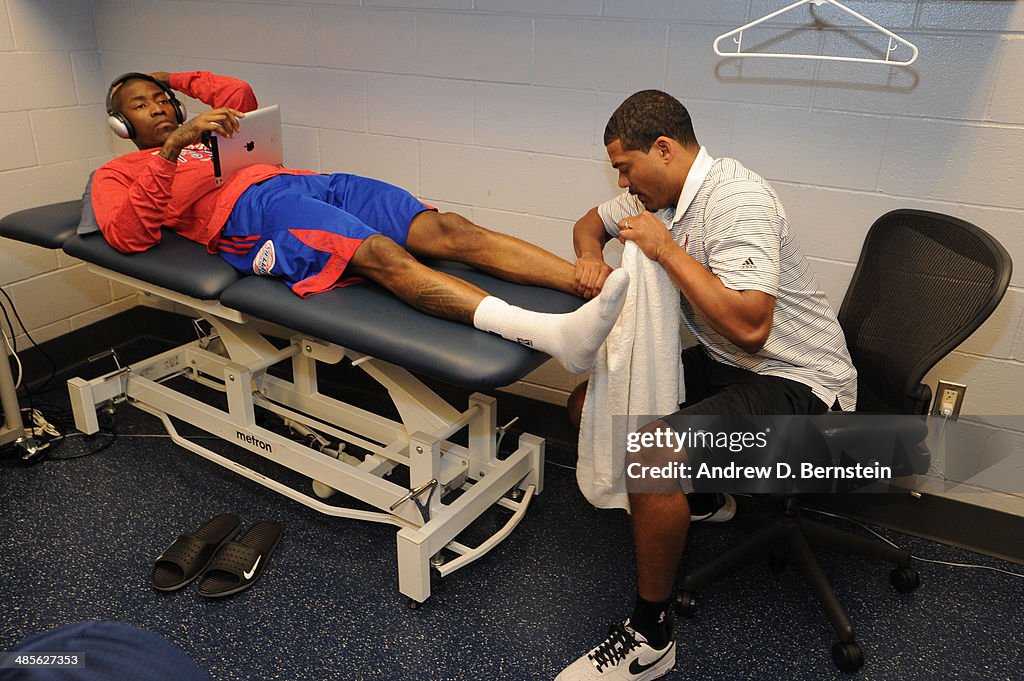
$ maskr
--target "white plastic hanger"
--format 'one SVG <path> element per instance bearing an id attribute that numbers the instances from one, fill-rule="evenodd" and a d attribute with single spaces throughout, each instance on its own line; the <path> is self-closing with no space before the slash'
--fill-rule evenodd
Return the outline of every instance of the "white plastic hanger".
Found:
<path id="1" fill-rule="evenodd" d="M 918 58 L 918 48 L 913 44 L 835 0 L 799 0 L 792 4 L 738 28 L 717 37 L 713 44 L 713 49 L 718 56 L 737 57 L 766 57 L 839 61 L 906 66 L 911 64 Z M 808 3 L 813 3 L 817 6 L 824 4 L 830 4 L 846 12 L 889 37 L 885 59 L 787 53 L 742 52 L 742 33 L 746 30 L 769 20 L 781 14 Z M 909 47 L 912 53 L 909 59 L 902 61 L 891 60 L 890 55 L 901 45 Z M 721 40 L 735 36 L 732 41 L 736 44 L 736 52 L 722 52 L 719 47 Z"/>

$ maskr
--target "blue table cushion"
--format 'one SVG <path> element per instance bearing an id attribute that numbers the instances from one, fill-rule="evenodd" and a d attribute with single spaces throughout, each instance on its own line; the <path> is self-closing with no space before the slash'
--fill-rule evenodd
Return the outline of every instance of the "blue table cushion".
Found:
<path id="1" fill-rule="evenodd" d="M 8 215 L 0 219 L 0 236 L 52 249 L 59 249 L 67 239 L 74 235 L 81 216 L 82 202 L 79 198 L 68 201 L 19 211 Z"/>
<path id="2" fill-rule="evenodd" d="M 200 300 L 216 300 L 222 291 L 244 276 L 218 256 L 209 254 L 203 246 L 168 230 L 164 230 L 160 243 L 146 251 L 130 254 L 123 254 L 111 247 L 100 234 L 70 237 L 64 244 L 63 250 L 70 255 L 119 273 L 145 281 Z"/>
<path id="3" fill-rule="evenodd" d="M 221 296 L 221 302 L 226 306 L 403 367 L 413 372 L 473 390 L 488 390 L 515 382 L 544 362 L 548 356 L 463 324 L 427 315 L 412 308 L 386 290 L 371 282 L 355 284 L 300 299 L 282 281 L 268 277 L 249 276 L 228 287 Z M 537 311 L 569 312 L 584 304 L 582 299 L 545 288 L 516 285 L 455 263 L 429 262 L 430 266 L 468 281 L 505 300 Z"/>

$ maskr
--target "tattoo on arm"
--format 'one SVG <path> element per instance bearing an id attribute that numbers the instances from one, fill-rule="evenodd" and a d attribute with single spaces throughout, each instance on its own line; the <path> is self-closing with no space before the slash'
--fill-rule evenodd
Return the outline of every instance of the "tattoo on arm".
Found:
<path id="1" fill-rule="evenodd" d="M 193 120 L 184 123 L 168 138 L 160 152 L 160 156 L 169 161 L 176 161 L 182 148 L 193 142 L 187 140 L 197 139 L 199 135 L 198 129 Z"/>

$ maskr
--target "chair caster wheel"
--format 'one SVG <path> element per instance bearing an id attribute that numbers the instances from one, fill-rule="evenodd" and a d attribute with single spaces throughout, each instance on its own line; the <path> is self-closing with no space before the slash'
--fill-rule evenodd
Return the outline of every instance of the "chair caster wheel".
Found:
<path id="1" fill-rule="evenodd" d="M 863 651 L 860 645 L 855 642 L 844 643 L 840 642 L 835 642 L 832 648 L 832 657 L 835 664 L 841 671 L 849 673 L 854 672 L 861 668 L 864 663 Z"/>
<path id="2" fill-rule="evenodd" d="M 917 589 L 920 585 L 920 580 L 919 575 L 914 569 L 907 567 L 896 567 L 890 573 L 890 581 L 893 587 L 900 593 L 909 593 Z"/>
<path id="3" fill-rule="evenodd" d="M 691 618 L 695 615 L 697 602 L 693 594 L 683 591 L 677 595 L 674 605 L 674 612 L 687 618 Z"/>
<path id="4" fill-rule="evenodd" d="M 422 603 L 411 598 L 407 602 L 408 609 L 413 610 L 419 610 L 422 605 Z"/>

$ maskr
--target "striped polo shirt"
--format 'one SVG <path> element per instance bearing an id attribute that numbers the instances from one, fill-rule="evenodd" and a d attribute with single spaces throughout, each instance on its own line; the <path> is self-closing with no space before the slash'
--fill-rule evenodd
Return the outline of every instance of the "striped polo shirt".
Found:
<path id="1" fill-rule="evenodd" d="M 682 318 L 687 328 L 717 361 L 765 375 L 779 376 L 808 385 L 816 396 L 831 407 L 837 399 L 842 410 L 854 410 L 856 402 L 856 374 L 838 321 L 788 224 L 783 207 L 772 187 L 762 178 L 732 158 L 712 159 L 702 147 L 687 177 L 678 204 L 654 214 L 672 231 L 674 239 L 694 258 L 732 290 L 758 290 L 776 297 L 772 328 L 764 347 L 754 355 L 746 352 L 718 333 L 695 311 L 684 296 L 680 295 Z M 627 192 L 597 207 L 607 232 L 617 238 L 619 221 L 644 212 L 643 204 Z"/>

